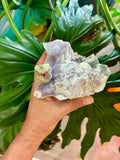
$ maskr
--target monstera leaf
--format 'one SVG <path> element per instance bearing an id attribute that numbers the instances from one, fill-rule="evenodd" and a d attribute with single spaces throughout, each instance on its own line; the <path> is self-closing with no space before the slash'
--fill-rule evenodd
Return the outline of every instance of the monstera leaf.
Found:
<path id="1" fill-rule="evenodd" d="M 4 151 L 6 150 L 8 146 L 11 142 L 18 132 L 26 115 L 27 108 L 28 106 L 28 102 L 32 84 L 33 82 L 34 71 L 34 67 L 37 61 L 40 57 L 44 50 L 42 45 L 31 33 L 27 31 L 23 31 L 22 36 L 24 37 L 22 41 L 14 42 L 7 38 L 1 38 L 0 41 L 0 85 L 1 89 L 0 98 L 0 137 L 1 141 L 0 144 L 0 148 Z"/>
<path id="2" fill-rule="evenodd" d="M 81 158 L 85 159 L 84 158 L 85 156 L 90 147 L 93 145 L 97 130 L 100 128 L 99 135 L 100 135 L 101 143 L 103 143 L 109 141 L 113 135 L 120 136 L 120 112 L 119 112 L 114 108 L 114 104 L 119 103 L 120 103 L 120 92 L 116 92 L 112 93 L 113 92 L 108 92 L 108 89 L 114 87 L 119 87 L 120 85 L 120 71 L 116 73 L 112 75 L 111 75 L 107 82 L 107 84 L 104 90 L 104 91 L 101 92 L 94 95 L 94 102 L 92 105 L 86 106 L 77 110 L 77 111 L 72 112 L 69 116 L 69 120 L 65 129 L 63 133 L 62 132 L 63 140 L 62 146 L 63 148 L 70 143 L 72 139 L 79 139 L 81 136 L 81 124 L 84 118 L 87 117 L 88 119 L 88 121 L 86 127 L 86 133 L 82 141 L 81 156 Z"/>
<path id="3" fill-rule="evenodd" d="M 60 14 L 60 18 L 56 11 L 53 11 L 52 15 L 52 19 L 54 24 L 55 31 L 54 32 L 57 38 L 60 39 L 70 42 L 73 49 L 79 53 L 79 54 L 87 56 L 91 54 L 92 53 L 96 53 L 107 45 L 114 37 L 115 33 L 113 32 L 108 33 L 102 29 L 101 31 L 100 27 L 103 22 L 102 18 L 98 15 L 92 16 L 93 5 L 86 5 L 82 7 L 79 7 L 78 3 L 75 1 L 69 1 L 71 2 L 68 8 L 60 5 L 59 1 L 57 1 L 57 5 L 59 9 Z"/>
<path id="4" fill-rule="evenodd" d="M 1 38 L 0 41 L 0 148 L 4 151 L 6 150 L 21 128 L 25 118 L 28 106 L 30 93 L 33 81 L 34 71 L 34 67 L 37 61 L 40 57 L 44 50 L 42 45 L 31 33 L 27 31 L 22 31 L 23 40 L 21 41 L 14 42 L 7 38 Z M 81 108 L 76 111 L 72 112 L 69 116 L 69 120 L 65 129 L 62 134 L 63 140 L 62 147 L 64 147 L 70 143 L 72 139 L 79 139 L 81 135 L 81 124 L 84 118 L 88 118 L 87 128 L 86 133 L 82 142 L 81 157 L 84 158 L 87 152 L 94 142 L 95 136 L 98 129 L 100 128 L 100 133 L 101 143 L 111 140 L 109 139 L 114 135 L 120 136 L 120 112 L 116 110 L 114 103 L 115 104 L 120 102 L 120 92 L 109 92 L 108 88 L 119 87 L 120 85 L 120 71 L 116 73 L 111 75 L 107 82 L 105 90 L 101 92 L 94 95 L 94 104 Z M 55 29 L 55 35 L 60 39 L 70 42 L 74 51 L 76 51 L 80 54 L 87 56 L 92 53 L 96 53 L 105 46 L 113 39 L 115 34 L 114 31 L 108 33 L 104 30 L 100 28 L 103 21 L 100 16 L 92 16 L 92 6 L 85 6 L 81 8 L 78 5 L 77 0 L 71 0 L 68 7 L 62 7 L 58 0 L 57 4 L 59 11 L 58 16 L 56 10 L 53 11 L 52 17 Z M 33 0 L 30 6 L 30 10 L 33 20 L 37 23 L 41 22 L 41 23 L 45 24 L 47 19 L 51 17 L 51 8 L 48 0 L 41 1 Z M 99 61 L 104 64 L 113 65 L 119 60 L 119 48 L 117 48 L 106 56 L 99 57 Z M 46 138 L 41 146 L 49 148 L 48 142 L 49 143 L 56 137 L 56 133 L 59 131 L 60 123 L 59 123 L 53 132 Z M 21 1 L 21 5 L 26 4 L 27 0 Z M 55 0 L 53 0 L 53 4 L 55 4 Z"/>
<path id="5" fill-rule="evenodd" d="M 44 51 L 43 46 L 30 32 L 23 30 L 25 31 L 22 31 L 23 40 L 22 41 L 14 42 L 7 38 L 1 38 L 0 41 L 0 95 L 0 149 L 4 152 L 5 152 L 9 145 L 13 140 L 20 130 L 22 126 L 25 119 L 29 102 L 29 98 L 32 84 L 33 84 L 34 68 L 35 65 L 38 60 L 43 52 Z M 54 130 L 42 143 L 40 147 L 40 148 L 45 149 L 49 149 L 59 140 L 56 136 L 59 131 L 60 125 L 60 121 Z"/>

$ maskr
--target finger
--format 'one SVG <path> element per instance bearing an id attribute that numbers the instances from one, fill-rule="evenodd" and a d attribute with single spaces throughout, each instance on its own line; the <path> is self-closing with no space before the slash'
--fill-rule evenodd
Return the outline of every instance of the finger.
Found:
<path id="1" fill-rule="evenodd" d="M 37 65 L 43 64 L 47 56 L 47 54 L 45 50 L 42 55 L 36 64 Z"/>
<path id="2" fill-rule="evenodd" d="M 74 52 L 74 56 L 78 56 L 78 53 L 76 52 Z"/>
<path id="3" fill-rule="evenodd" d="M 45 50 L 42 55 L 36 64 L 37 65 L 43 64 L 47 56 L 47 54 Z M 34 74 L 34 81 L 31 93 L 33 94 L 35 86 L 36 86 L 36 74 Z"/>
<path id="4" fill-rule="evenodd" d="M 67 114 L 75 110 L 84 106 L 92 104 L 94 101 L 93 97 L 91 96 L 87 96 L 85 97 L 79 98 L 71 100 L 69 100 L 61 101 L 60 104 L 61 105 L 60 109 L 62 109 L 65 114 Z"/>
<path id="5" fill-rule="evenodd" d="M 53 102 L 59 102 L 60 100 L 52 96 L 45 98 L 45 100 Z"/>
<path id="6" fill-rule="evenodd" d="M 45 50 L 42 55 L 36 64 L 37 65 L 43 64 L 47 56 L 47 54 Z M 34 80 L 35 82 L 36 79 L 36 75 L 35 73 Z"/>

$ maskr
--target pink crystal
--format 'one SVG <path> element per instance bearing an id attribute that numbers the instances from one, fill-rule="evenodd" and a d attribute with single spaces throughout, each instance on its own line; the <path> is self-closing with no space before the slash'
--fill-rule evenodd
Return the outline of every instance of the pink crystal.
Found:
<path id="1" fill-rule="evenodd" d="M 43 73 L 42 76 L 45 77 L 45 73 Z"/>

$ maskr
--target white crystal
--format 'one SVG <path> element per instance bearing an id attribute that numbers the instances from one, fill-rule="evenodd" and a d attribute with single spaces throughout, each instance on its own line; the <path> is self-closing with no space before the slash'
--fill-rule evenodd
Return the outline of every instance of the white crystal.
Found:
<path id="1" fill-rule="evenodd" d="M 36 86 L 34 95 L 38 98 L 43 98 L 51 96 L 53 96 L 60 100 L 67 99 L 72 99 L 85 96 L 92 95 L 103 90 L 105 86 L 107 80 L 110 74 L 110 72 L 109 68 L 105 65 L 99 64 L 99 62 L 96 56 L 92 55 L 88 57 L 87 58 L 79 55 L 74 57 L 74 53 L 69 42 L 65 42 L 61 40 L 56 40 L 51 42 L 43 44 L 45 49 L 47 53 L 47 57 L 44 64 L 36 66 L 35 69 L 36 74 L 37 78 L 37 86 Z"/>

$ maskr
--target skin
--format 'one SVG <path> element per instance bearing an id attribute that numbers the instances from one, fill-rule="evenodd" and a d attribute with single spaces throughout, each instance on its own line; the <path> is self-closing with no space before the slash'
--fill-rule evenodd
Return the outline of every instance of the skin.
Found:
<path id="1" fill-rule="evenodd" d="M 7 150 L 1 160 L 32 160 L 32 159 L 38 148 L 46 136 L 48 136 L 53 130 L 59 121 L 67 114 L 77 109 L 86 105 L 92 104 L 94 100 L 91 96 L 76 99 L 72 100 L 68 100 L 60 101 L 53 97 L 42 99 L 37 99 L 37 98 L 33 96 L 34 90 L 36 83 L 36 74 L 34 77 L 34 81 L 31 93 L 30 101 L 26 118 L 21 130 Z M 45 51 L 36 65 L 43 64 L 45 60 L 47 55 Z"/>

